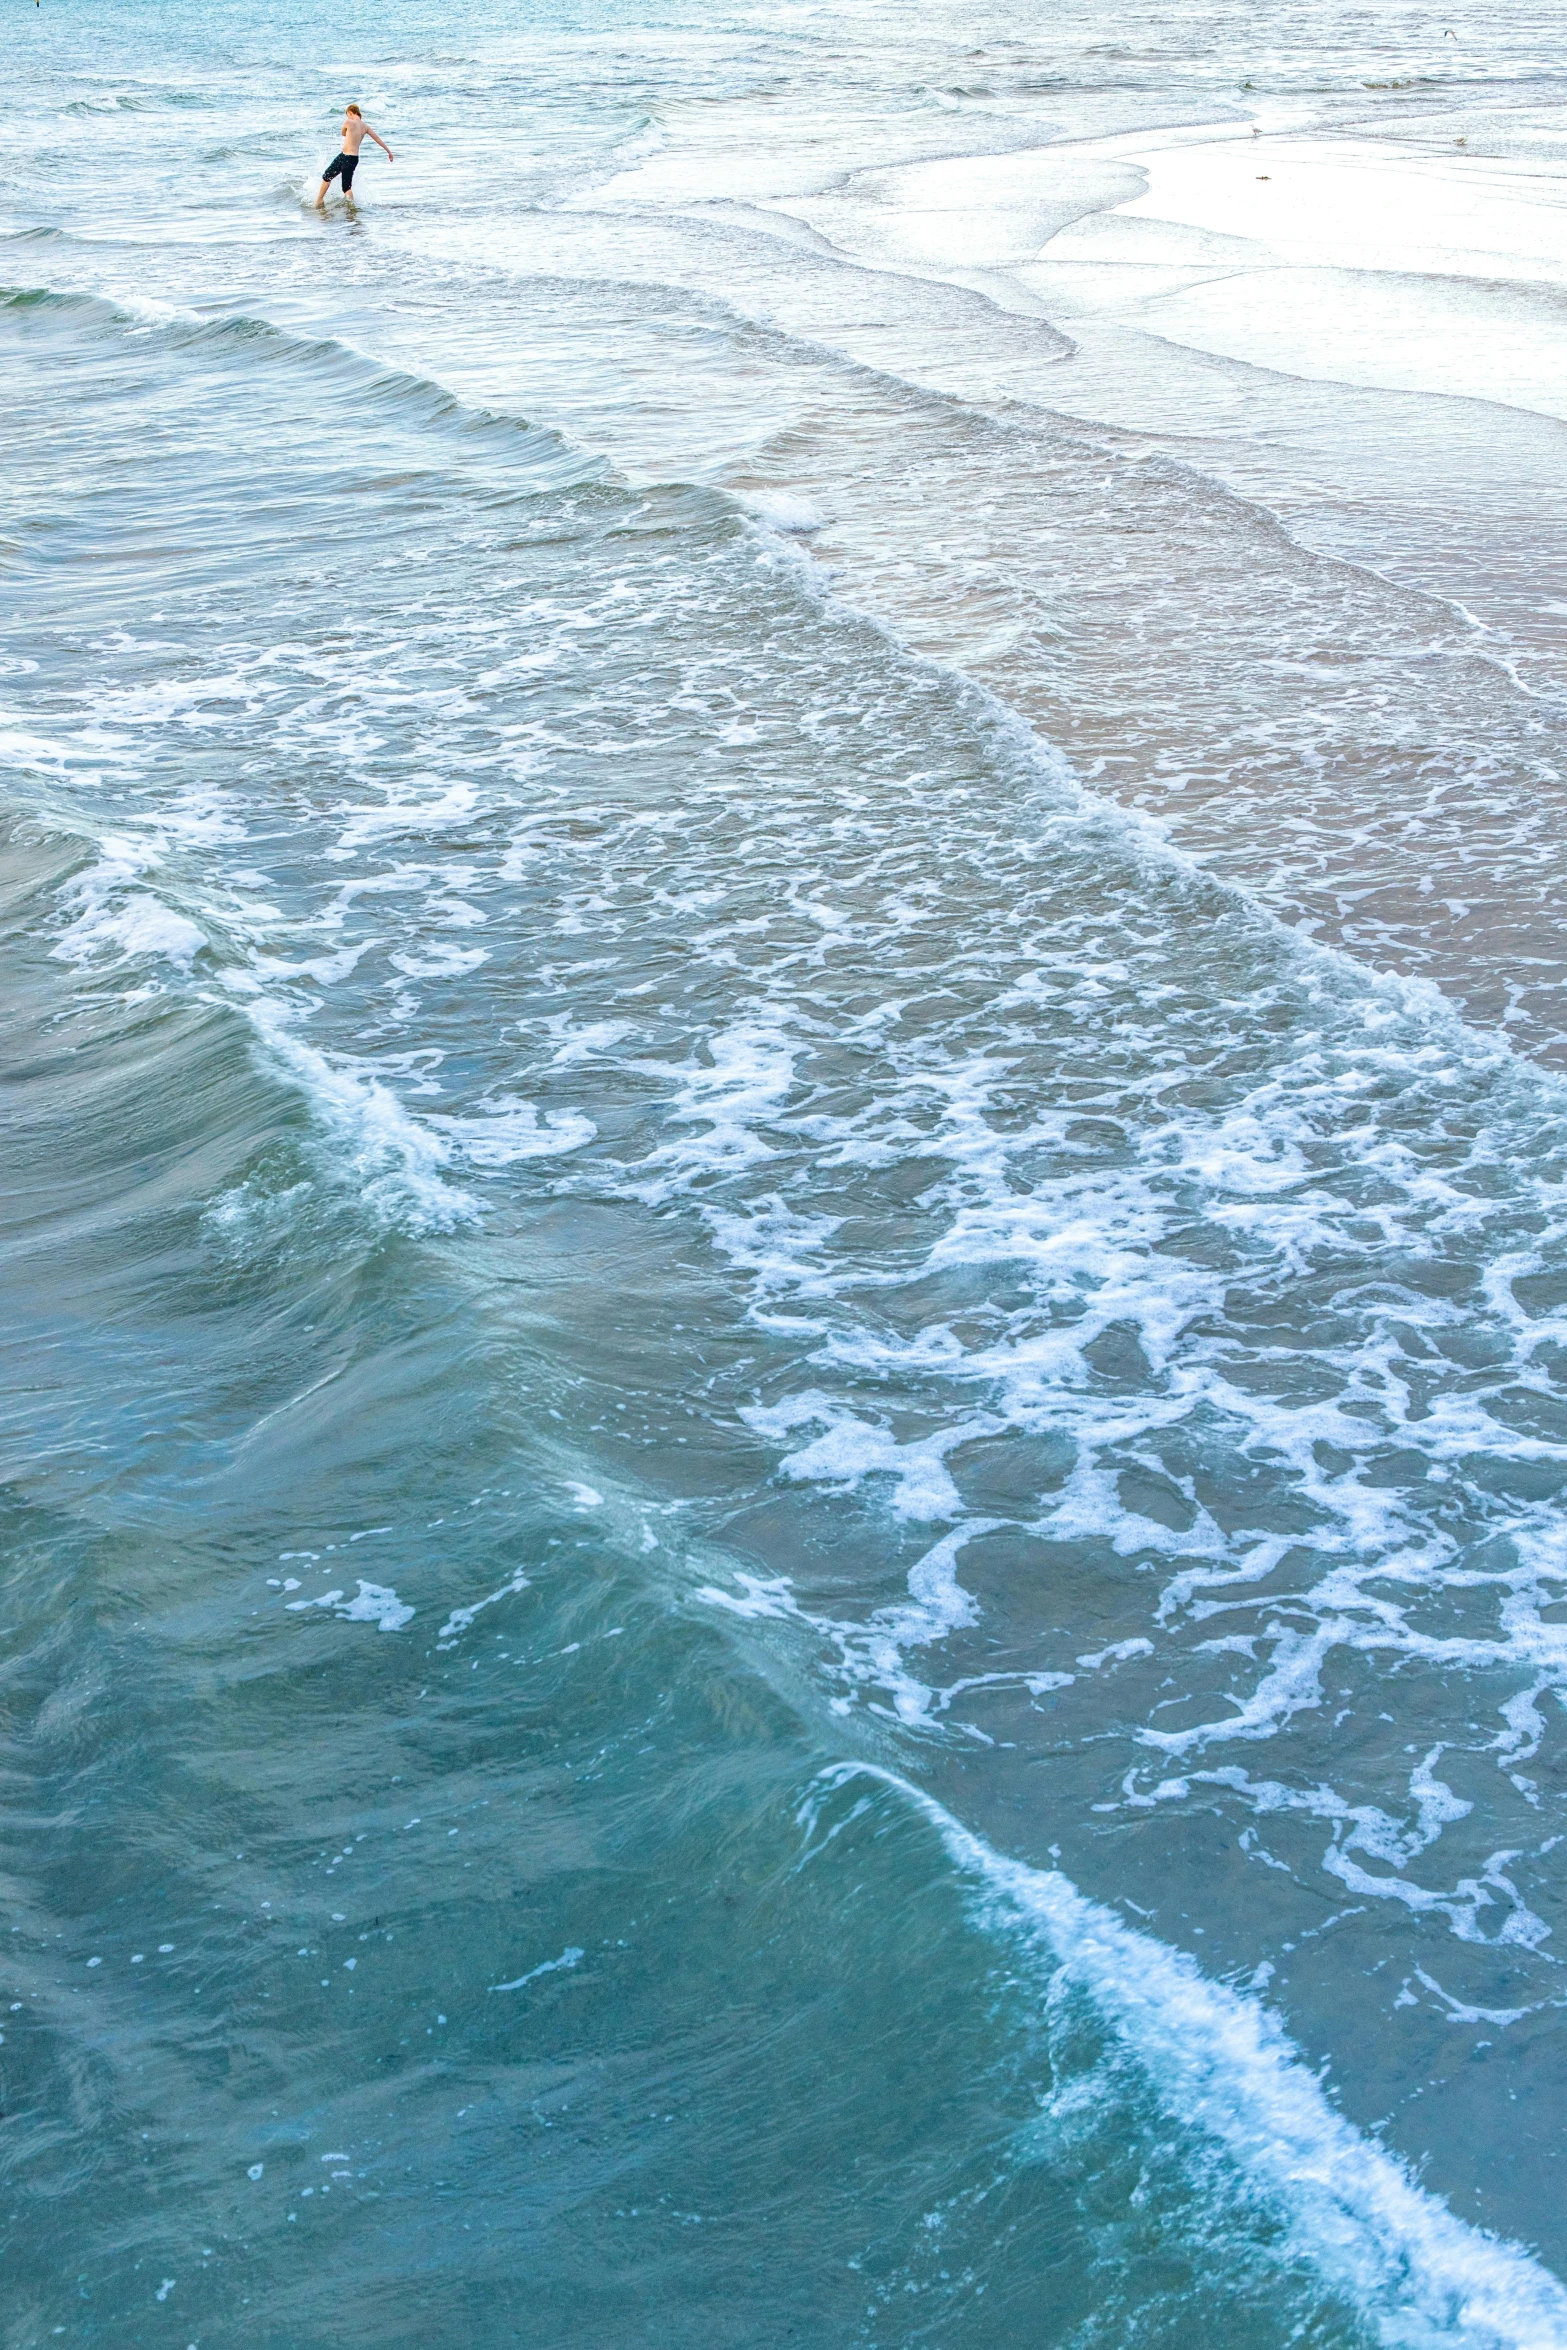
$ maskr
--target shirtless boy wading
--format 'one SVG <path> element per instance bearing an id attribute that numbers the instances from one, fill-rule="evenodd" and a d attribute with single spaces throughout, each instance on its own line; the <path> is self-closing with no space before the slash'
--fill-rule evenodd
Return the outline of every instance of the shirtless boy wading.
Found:
<path id="1" fill-rule="evenodd" d="M 383 149 L 390 161 L 395 159 L 389 146 L 364 120 L 357 104 L 348 104 L 341 134 L 341 150 L 325 170 L 316 202 L 316 209 L 323 209 L 328 188 L 333 178 L 340 178 L 345 197 L 350 196 L 363 141 L 367 136 Z"/>

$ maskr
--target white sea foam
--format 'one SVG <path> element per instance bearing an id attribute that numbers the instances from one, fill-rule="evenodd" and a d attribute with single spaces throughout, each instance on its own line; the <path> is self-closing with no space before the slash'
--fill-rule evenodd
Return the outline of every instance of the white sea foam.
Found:
<path id="1" fill-rule="evenodd" d="M 398 796 L 389 795 L 380 806 L 359 803 L 341 809 L 342 827 L 336 847 L 326 853 L 344 858 L 390 835 L 442 832 L 470 817 L 479 797 L 474 786 L 464 780 L 433 774 L 409 779 L 409 784 L 425 783 L 429 796 L 416 799 L 409 790 Z"/>
<path id="2" fill-rule="evenodd" d="M 556 1042 L 550 1057 L 550 1068 L 561 1070 L 611 1055 L 615 1046 L 634 1033 L 632 1022 L 620 1018 L 578 1023 L 569 1013 L 556 1016 L 544 1023 L 545 1030 Z"/>
<path id="3" fill-rule="evenodd" d="M 829 518 L 819 505 L 804 495 L 783 490 L 770 489 L 745 492 L 742 502 L 748 512 L 771 529 L 790 535 L 810 535 L 824 528 Z"/>
<path id="4" fill-rule="evenodd" d="M 162 842 L 107 834 L 99 840 L 96 860 L 76 875 L 61 894 L 75 914 L 52 950 L 61 959 L 85 965 L 104 957 L 163 960 L 186 972 L 208 942 L 202 927 L 144 884 L 148 871 L 162 860 Z"/>
<path id="5" fill-rule="evenodd" d="M 366 1203 L 387 1221 L 426 1231 L 447 1231 L 477 1216 L 477 1203 L 442 1177 L 453 1148 L 449 1140 L 412 1115 L 379 1078 L 335 1061 L 300 1035 L 287 1010 L 263 994 L 249 974 L 230 974 L 230 983 L 272 1063 L 303 1090 L 313 1110 L 344 1153 L 341 1162 L 357 1177 Z"/>
<path id="6" fill-rule="evenodd" d="M 958 1495 L 942 1458 L 972 1431 L 961 1422 L 928 1437 L 899 1444 L 885 1428 L 867 1422 L 818 1391 L 805 1391 L 774 1407 L 742 1407 L 741 1417 L 761 1436 L 778 1440 L 805 1426 L 819 1426 L 823 1432 L 806 1444 L 784 1454 L 782 1466 L 790 1478 L 852 1489 L 870 1477 L 889 1479 L 895 1514 L 918 1520 L 936 1520 L 959 1513 Z"/>
<path id="7" fill-rule="evenodd" d="M 916 1048 L 876 1104 L 844 1119 L 790 1109 L 778 1083 L 755 1092 L 758 1151 L 727 1125 L 711 1162 L 701 1132 L 685 1141 L 683 1179 L 763 1327 L 811 1337 L 814 1383 L 740 1414 L 776 1451 L 782 1476 L 911 1520 L 951 1524 L 919 1568 L 941 1586 L 864 1613 L 813 1606 L 787 1578 L 743 1575 L 700 1596 L 742 1615 L 792 1620 L 824 1647 L 835 1712 L 864 1701 L 917 1731 L 988 1735 L 964 1717 L 968 1692 L 1015 1690 L 1019 1706 L 1051 1706 L 1082 1672 L 1116 1667 L 1138 1712 L 1124 1733 L 1160 1759 L 1128 1770 L 1121 1799 L 1130 1806 L 1183 1803 L 1219 1787 L 1240 1806 L 1322 1820 L 1321 1867 L 1357 1901 L 1445 1927 L 1461 1942 L 1544 1956 L 1547 1932 L 1502 1841 L 1533 1842 L 1503 1827 L 1455 1866 L 1420 1859 L 1476 1811 L 1436 1773 L 1437 1746 L 1410 1773 L 1407 1819 L 1396 1797 L 1295 1789 L 1271 1799 L 1238 1768 L 1194 1767 L 1278 1738 L 1324 1705 L 1327 1675 L 1350 1654 L 1476 1676 L 1476 1702 L 1501 1714 L 1494 1757 L 1527 1801 L 1536 1800 L 1519 1768 L 1543 1736 L 1542 1691 L 1567 1688 L 1567 1629 L 1553 1620 L 1567 1565 L 1554 1503 L 1521 1503 L 1497 1514 L 1508 1549 L 1476 1565 L 1476 1528 L 1430 1506 L 1484 1463 L 1559 1463 L 1559 1437 L 1515 1431 L 1493 1408 L 1490 1381 L 1416 1375 L 1450 1337 L 1475 1329 L 1475 1307 L 1383 1276 L 1384 1263 L 1493 1267 L 1493 1322 L 1519 1354 L 1495 1381 L 1516 1382 L 1538 1329 L 1511 1284 L 1557 1261 L 1555 1195 L 1525 1187 L 1535 1249 L 1495 1252 L 1489 1139 L 1479 1167 L 1419 1155 L 1399 1129 L 1363 1124 L 1344 1171 L 1321 1148 L 1378 1085 L 1445 1084 L 1469 1051 L 1446 1009 L 1372 995 L 1333 1047 L 1214 1111 L 1164 1113 L 1122 1163 L 1076 1172 L 1048 1101 L 1020 1119 L 1010 1101 L 1005 1052 L 928 1061 Z M 980 1604 L 963 1586 L 963 1549 L 995 1521 L 967 1514 L 947 1462 L 971 1438 L 1070 1438 L 1059 1483 L 1017 1512 L 1029 1534 L 1166 1565 L 1150 1583 L 1127 1582 L 1121 1635 L 1092 1649 L 1041 1623 L 1037 1659 L 995 1675 L 971 1669 Z M 1249 1280 L 1291 1286 L 1335 1265 L 1339 1289 L 1374 1301 L 1308 1359 L 1328 1374 L 1301 1396 L 1246 1375 L 1257 1362 L 1301 1363 L 1227 1327 L 1234 1271 L 1206 1265 L 1179 1240 L 1200 1202 L 1204 1230 L 1247 1237 Z M 811 1213 L 811 1189 L 772 1167 L 800 1135 L 816 1166 L 889 1164 L 923 1146 L 953 1167 L 906 1271 L 845 1244 L 839 1218 Z M 1161 1461 L 1160 1444 L 1200 1426 L 1204 1452 L 1269 1464 L 1297 1517 L 1288 1533 L 1228 1528 Z M 939 1314 L 909 1334 L 875 1309 L 887 1286 L 982 1267 L 1026 1275 L 1028 1305 L 958 1334 Z M 1128 1004 L 1132 974 L 1105 963 L 1031 974 L 1012 1000 Z M 1236 1661 L 1231 1695 L 1160 1722 L 1153 1690 L 1212 1685 L 1200 1660 L 1222 1653 Z M 1180 1508 L 1168 1524 L 1122 1496 L 1128 1462 L 1144 1464 Z M 1144 1366 L 1107 1389 L 1091 1350 L 1134 1329 Z M 1428 1467 L 1381 1484 L 1365 1476 L 1366 1454 L 1395 1446 Z M 1432 1606 L 1495 1593 L 1492 1624 L 1433 1619 Z M 1376 1248 L 1369 1248 L 1356 1188 L 1371 1168 L 1380 1190 Z M 1506 1115 L 1550 1119 L 1549 1082 L 1512 1102 Z M 790 1066 L 783 1022 L 767 1030 L 769 1070 Z M 711 1201 L 704 1186 L 721 1167 L 739 1174 Z M 1281 1598 L 1276 1572 L 1294 1556 L 1294 1586 Z M 917 1399 L 916 1435 L 897 1419 Z"/>
<path id="8" fill-rule="evenodd" d="M 1085 1898 L 1059 1870 L 1037 1870 L 999 1854 L 917 1786 L 878 1766 L 845 1762 L 822 1776 L 823 1791 L 869 1777 L 896 1790 L 934 1825 L 953 1861 L 977 1889 L 979 1918 L 990 1930 L 1034 1942 L 1081 1987 L 1136 2061 L 1175 2122 L 1202 2135 L 1230 2158 L 1243 2196 L 1269 2208 L 1283 2224 L 1281 2261 L 1309 2263 L 1332 2289 L 1348 2294 L 1387 2350 L 1560 2350 L 1567 2341 L 1567 2290 L 1522 2248 L 1461 2222 L 1392 2155 L 1352 2127 L 1333 2106 L 1274 2016 L 1255 1999 L 1205 1978 L 1194 1959 L 1125 1924 L 1110 1910 Z"/>
<path id="9" fill-rule="evenodd" d="M 436 1634 L 437 1646 L 442 1649 L 454 1645 L 482 1612 L 508 1597 L 513 1596 L 530 1587 L 530 1577 L 519 1569 L 508 1581 L 473 1603 L 452 1610 Z"/>
<path id="10" fill-rule="evenodd" d="M 488 950 L 480 948 L 462 948 L 437 942 L 428 942 L 414 949 L 394 951 L 388 958 L 393 967 L 409 977 L 455 978 L 469 974 L 489 960 Z"/>
<path id="11" fill-rule="evenodd" d="M 972 1520 L 934 1544 L 915 1563 L 907 1576 L 908 1599 L 879 1608 L 862 1624 L 803 1609 L 787 1577 L 765 1578 L 743 1571 L 736 1574 L 734 1590 L 708 1584 L 695 1590 L 694 1598 L 741 1618 L 794 1620 L 837 1650 L 836 1676 L 853 1690 L 886 1690 L 897 1718 L 909 1727 L 930 1725 L 934 1711 L 944 1711 L 959 1691 L 976 1686 L 1006 1684 L 1029 1686 L 1037 1692 L 1070 1684 L 1071 1675 L 1017 1673 L 966 1677 L 945 1690 L 922 1681 L 909 1669 L 906 1652 L 934 1646 L 979 1620 L 979 1606 L 957 1577 L 956 1559 L 965 1543 L 988 1530 L 992 1521 Z"/>
<path id="12" fill-rule="evenodd" d="M 1151 1808 L 1163 1802 L 1186 1802 L 1195 1787 L 1226 1788 L 1260 1819 L 1287 1813 L 1329 1823 L 1332 1838 L 1322 1855 L 1323 1870 L 1362 1897 L 1400 1903 L 1410 1911 L 1444 1918 L 1457 1939 L 1471 1943 L 1492 1942 L 1535 1951 L 1549 1938 L 1550 1928 L 1532 1911 L 1506 1870 L 1518 1853 L 1503 1849 L 1487 1855 L 1478 1875 L 1462 1877 L 1450 1888 L 1428 1888 L 1407 1875 L 1410 1864 L 1436 1844 L 1449 1824 L 1469 1817 L 1475 1807 L 1435 1777 L 1431 1766 L 1441 1750 L 1438 1746 L 1409 1775 L 1412 1818 L 1406 1827 L 1382 1805 L 1349 1802 L 1326 1782 L 1310 1788 L 1254 1778 L 1236 1764 L 1189 1773 L 1146 1789 L 1131 1770 L 1123 1783 L 1123 1798 L 1132 1808 Z M 1358 1850 L 1382 1865 L 1372 1870 L 1353 1857 Z"/>
<path id="13" fill-rule="evenodd" d="M 517 1990 L 546 1975 L 559 1971 L 570 1971 L 578 1966 L 585 1955 L 584 1948 L 577 1946 L 568 1946 L 558 1957 L 541 1963 L 517 1978 L 488 1986 L 491 1992 L 508 1992 Z"/>
<path id="14" fill-rule="evenodd" d="M 400 1601 L 394 1589 L 359 1578 L 355 1596 L 348 1598 L 343 1590 L 335 1588 L 314 1598 L 284 1602 L 291 1613 L 325 1608 L 344 1620 L 374 1624 L 383 1633 L 401 1630 L 414 1618 L 415 1608 Z"/>
<path id="15" fill-rule="evenodd" d="M 475 1115 L 459 1118 L 430 1112 L 426 1122 L 445 1138 L 471 1165 L 498 1168 L 532 1159 L 557 1156 L 580 1149 L 596 1137 L 595 1123 L 579 1112 L 540 1112 L 537 1106 L 508 1093 L 479 1102 Z"/>
<path id="16" fill-rule="evenodd" d="M 707 1059 L 681 1069 L 670 1111 L 671 1124 L 695 1126 L 695 1133 L 676 1136 L 650 1153 L 644 1167 L 660 1172 L 641 1183 L 641 1193 L 650 1203 L 671 1196 L 693 1177 L 735 1171 L 771 1154 L 772 1146 L 758 1130 L 784 1105 L 800 1047 L 776 1025 L 755 1017 L 737 1022 L 706 1039 Z M 667 1078 L 666 1067 L 644 1063 L 651 1073 Z"/>

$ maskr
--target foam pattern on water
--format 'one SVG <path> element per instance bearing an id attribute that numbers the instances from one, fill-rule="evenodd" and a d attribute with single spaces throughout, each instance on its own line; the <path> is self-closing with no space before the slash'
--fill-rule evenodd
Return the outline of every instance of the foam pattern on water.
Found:
<path id="1" fill-rule="evenodd" d="M 1255 893 L 1495 1011 L 1502 958 L 1468 903 L 1408 904 L 1398 799 L 1414 758 L 1444 873 L 1485 865 L 1485 908 L 1530 894 L 1521 936 L 1535 942 L 1554 886 L 1530 789 L 1555 790 L 1551 719 L 1452 617 L 1313 562 L 1263 516 L 1035 417 L 1001 422 L 893 379 L 926 330 L 972 317 L 975 290 L 893 295 L 847 352 L 844 266 L 802 241 L 777 327 L 737 326 L 729 268 L 754 224 L 603 224 L 622 200 L 592 185 L 658 135 L 534 158 L 539 256 L 603 279 L 613 259 L 640 281 L 615 317 L 723 385 L 703 487 L 650 406 L 607 435 L 621 473 L 531 410 L 483 345 L 517 256 L 488 251 L 463 281 L 484 331 L 453 326 L 438 237 L 405 238 L 395 321 L 364 289 L 391 284 L 386 246 L 332 280 L 362 304 L 328 333 L 312 270 L 273 254 L 254 314 L 237 307 L 231 256 L 121 259 L 48 248 L 88 298 L 26 293 L 3 313 L 15 461 L 4 522 L 26 591 L 1 686 L 11 814 L 52 861 L 44 934 L 63 1030 L 211 1039 L 210 1097 L 166 1075 L 147 1117 L 211 1100 L 248 1135 L 224 1088 L 243 1062 L 259 1140 L 187 1155 L 200 1238 L 191 1247 L 241 1301 L 280 1294 L 315 1253 L 391 1268 L 376 1316 L 288 1401 L 261 1406 L 232 1445 L 222 1409 L 153 1401 L 134 1441 L 40 1382 L 34 1439 L 52 1492 L 163 1447 L 168 1490 L 196 1491 L 189 1468 L 344 1439 L 341 1396 L 458 1332 L 429 1379 L 428 1439 L 456 1456 L 524 1397 L 532 1473 L 662 1640 L 661 1705 L 706 1723 L 771 1683 L 818 1747 L 915 1780 L 982 1917 L 1030 1958 L 1022 2006 L 1060 2023 L 1075 1981 L 1165 2120 L 1083 2166 L 1124 2218 L 1137 2210 L 1125 2148 L 1179 2142 L 1183 2192 L 1224 2215 L 1254 2197 L 1342 2307 L 1317 2339 L 1548 2341 L 1563 2328 L 1554 2287 L 1517 2254 L 1462 2223 L 1538 2239 L 1559 2258 L 1543 2113 L 1556 2093 L 1567 1480 L 1563 1096 L 1427 979 L 1400 977 L 1283 931 Z M 597 1598 L 542 1594 L 564 1535 L 450 1579 L 444 1506 L 342 1540 L 388 1537 L 388 1563 L 344 1581 L 336 1543 L 269 1557 L 263 1606 L 314 1670 L 476 1675 L 593 1650 L 607 1686 L 623 1623 L 585 1627 Z M 1218 874 L 1082 787 L 960 660 L 1082 753 L 1079 772 L 1130 745 L 1208 815 Z M 576 1997 L 592 1970 L 574 1917 L 551 1912 L 535 1941 L 486 1970 L 519 2001 Z M 603 283 L 566 300 L 548 366 L 561 409 L 604 364 Z M 1261 582 L 1321 619 L 1330 650 L 1272 667 Z M 451 1280 L 416 1343 L 401 1318 L 400 1281 Z M 1385 715 L 1343 829 L 1344 743 Z M 1064 2165 L 1074 2093 L 1020 2147 Z M 1073 636 L 1038 583 L 1046 544 L 1078 607 Z M 1169 585 L 1167 550 L 1186 543 L 1214 602 Z M 1017 393 L 1044 331 L 1000 335 Z M 722 1654 L 723 1697 L 692 1698 L 694 1654 Z M 1543 1034 L 1555 967 L 1534 969 L 1528 1019 Z M 1350 641 L 1356 690 L 1340 708 L 1324 690 Z M 1336 2083 L 1313 2084 L 1262 1998 Z M 947 107 L 926 92 L 920 134 L 933 154 Z M 902 486 L 870 462 L 896 424 Z"/>
<path id="2" fill-rule="evenodd" d="M 588 488 L 562 509 L 545 450 L 540 535 L 487 521 L 489 449 L 472 470 L 459 416 L 451 449 L 469 575 L 537 549 L 529 591 L 458 613 L 418 589 L 418 527 L 359 584 L 342 654 L 246 638 L 242 605 L 215 630 L 198 580 L 152 641 L 102 640 L 92 687 L 26 715 L 76 799 L 110 769 L 143 829 L 121 820 L 62 898 L 60 947 L 123 986 L 213 987 L 311 1106 L 319 1175 L 418 1231 L 505 1212 L 517 1180 L 699 1224 L 729 1305 L 765 1344 L 740 1379 L 707 1379 L 702 1415 L 745 1431 L 804 1509 L 782 1574 L 767 1554 L 713 1599 L 790 1618 L 820 1642 L 833 1704 L 998 1755 L 1069 1742 L 1085 1759 L 1081 1821 L 1220 1811 L 1246 1851 L 1422 1930 L 1386 1994 L 1492 2017 L 1533 2014 L 1554 1997 L 1552 1802 L 1539 1777 L 1562 1686 L 1558 1277 L 1562 1111 L 1555 1087 L 1462 1027 L 1435 998 L 1306 950 L 1090 801 L 1003 714 L 824 606 L 810 575 L 769 533 Z M 206 953 L 123 927 L 155 875 Z M 161 774 L 171 706 L 198 720 L 199 767 Z M 240 1194 L 217 1213 L 263 1248 L 275 1228 Z M 1432 1928 L 1474 1954 L 1455 1972 L 1428 1944 Z M 490 1015 L 477 1030 L 460 995 L 481 973 Z M 1249 1963 L 1278 1961 L 1277 1932 L 1252 1929 Z M 578 688 L 589 653 L 618 685 Z M 754 1550 L 744 1512 L 723 1538 Z M 258 755 L 278 781 L 256 801 Z"/>

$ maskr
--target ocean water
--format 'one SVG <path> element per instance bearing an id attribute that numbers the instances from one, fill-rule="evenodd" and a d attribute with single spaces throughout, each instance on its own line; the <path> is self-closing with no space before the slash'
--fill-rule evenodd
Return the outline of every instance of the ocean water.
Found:
<path id="1" fill-rule="evenodd" d="M 875 2345 L 877 2350 L 1541 2350 L 1567 2344 L 1567 1521 L 1567 867 L 1564 67 L 1543 9 L 1056 5 L 346 5 L 47 0 L 10 10 L 0 278 L 5 1330 L 0 2342 L 248 2350 Z M 311 202 L 350 97 L 377 127 L 352 208 Z"/>

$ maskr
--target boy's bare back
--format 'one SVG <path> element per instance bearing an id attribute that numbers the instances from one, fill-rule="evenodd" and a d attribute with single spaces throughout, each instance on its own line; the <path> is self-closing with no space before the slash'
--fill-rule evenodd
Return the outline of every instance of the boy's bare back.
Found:
<path id="1" fill-rule="evenodd" d="M 394 159 L 390 146 L 364 119 L 357 105 L 351 104 L 346 111 L 341 133 L 341 149 L 326 169 L 316 201 L 316 209 L 323 209 L 329 184 L 334 179 L 340 180 L 344 196 L 351 197 L 353 180 L 363 142 L 366 137 L 382 148 L 389 161 Z"/>

